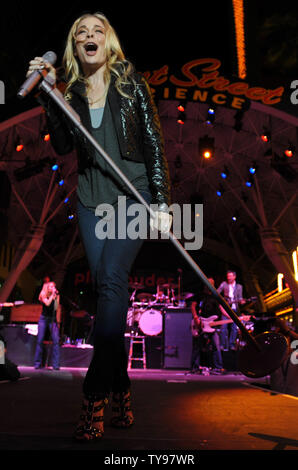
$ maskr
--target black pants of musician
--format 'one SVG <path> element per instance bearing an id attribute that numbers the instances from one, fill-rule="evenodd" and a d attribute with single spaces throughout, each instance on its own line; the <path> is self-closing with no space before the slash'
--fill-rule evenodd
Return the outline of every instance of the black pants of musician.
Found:
<path id="1" fill-rule="evenodd" d="M 118 227 L 116 222 L 115 238 L 99 239 L 96 235 L 95 228 L 100 219 L 93 210 L 86 208 L 78 200 L 77 209 L 80 232 L 88 261 L 97 296 L 97 309 L 93 335 L 94 349 L 93 357 L 86 375 L 83 386 L 83 392 L 86 397 L 91 396 L 100 399 L 112 392 L 126 391 L 130 386 L 130 381 L 127 371 L 127 355 L 125 347 L 125 341 L 126 319 L 129 299 L 128 292 L 128 279 L 131 267 L 144 241 L 139 238 L 134 239 L 118 237 Z M 140 192 L 148 204 L 151 202 L 151 195 L 147 192 Z M 131 199 L 126 199 L 126 208 L 137 201 Z M 132 216 L 125 217 L 126 227 L 133 220 Z M 117 222 L 117 213 L 118 207 L 115 211 L 115 219 Z"/>

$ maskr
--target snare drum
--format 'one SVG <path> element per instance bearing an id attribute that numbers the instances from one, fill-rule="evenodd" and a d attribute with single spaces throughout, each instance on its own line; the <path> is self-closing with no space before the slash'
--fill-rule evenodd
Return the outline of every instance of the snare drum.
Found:
<path id="1" fill-rule="evenodd" d="M 163 324 L 163 318 L 161 312 L 158 310 L 153 309 L 149 309 L 142 313 L 142 314 L 139 321 L 139 327 L 144 334 L 150 336 L 155 336 L 161 333 L 162 332 Z"/>

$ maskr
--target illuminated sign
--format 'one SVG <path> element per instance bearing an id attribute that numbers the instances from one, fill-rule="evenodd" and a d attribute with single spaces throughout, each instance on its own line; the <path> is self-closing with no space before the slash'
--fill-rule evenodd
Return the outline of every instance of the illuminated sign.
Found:
<path id="1" fill-rule="evenodd" d="M 147 71 L 143 73 L 151 88 L 155 99 L 162 99 L 183 100 L 204 103 L 214 103 L 218 105 L 226 106 L 238 110 L 247 110 L 251 100 L 259 101 L 266 105 L 275 105 L 281 101 L 285 89 L 281 86 L 272 90 L 257 86 L 252 87 L 245 81 L 233 81 L 220 74 L 221 61 L 214 58 L 202 58 L 188 62 L 177 72 L 171 73 L 168 64 L 155 71 Z"/>

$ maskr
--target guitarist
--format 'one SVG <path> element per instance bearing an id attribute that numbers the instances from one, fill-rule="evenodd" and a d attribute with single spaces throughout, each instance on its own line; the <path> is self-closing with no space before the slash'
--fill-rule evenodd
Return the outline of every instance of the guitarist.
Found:
<path id="1" fill-rule="evenodd" d="M 221 283 L 217 290 L 220 294 L 224 293 L 223 294 L 226 300 L 234 311 L 239 315 L 240 312 L 239 305 L 245 303 L 245 300 L 243 298 L 243 285 L 236 283 L 236 272 L 229 270 L 226 275 L 227 280 Z M 230 335 L 229 334 L 228 325 L 226 324 L 222 325 L 220 333 L 221 345 L 223 350 L 235 350 L 236 348 L 235 342 L 237 337 L 238 331 L 237 325 L 234 322 L 231 324 Z M 228 316 L 223 310 L 224 317 Z"/>
<path id="2" fill-rule="evenodd" d="M 212 373 L 216 374 L 220 374 L 224 373 L 222 357 L 220 345 L 220 339 L 218 331 L 216 330 L 212 333 L 204 333 L 201 328 L 201 324 L 200 317 L 209 317 L 216 314 L 220 319 L 221 313 L 218 303 L 211 294 L 210 290 L 206 287 L 204 287 L 204 294 L 199 303 L 194 300 L 191 305 L 192 315 L 193 315 L 192 324 L 193 345 L 192 349 L 191 366 L 191 372 L 194 373 L 199 372 L 200 366 L 201 353 L 210 350 L 212 351 L 213 367 Z M 209 281 L 214 287 L 214 279 L 209 277 Z"/>

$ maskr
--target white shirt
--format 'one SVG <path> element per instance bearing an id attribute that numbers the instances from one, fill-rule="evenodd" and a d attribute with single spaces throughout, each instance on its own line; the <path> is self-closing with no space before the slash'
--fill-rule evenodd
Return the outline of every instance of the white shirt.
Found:
<path id="1" fill-rule="evenodd" d="M 234 290 L 236 283 L 236 281 L 235 281 L 231 284 L 229 284 L 229 296 L 231 303 L 232 301 L 231 306 L 231 308 L 234 310 L 238 309 L 237 308 L 237 304 L 235 303 L 233 303 L 234 297 Z"/>

